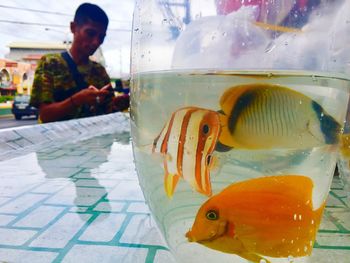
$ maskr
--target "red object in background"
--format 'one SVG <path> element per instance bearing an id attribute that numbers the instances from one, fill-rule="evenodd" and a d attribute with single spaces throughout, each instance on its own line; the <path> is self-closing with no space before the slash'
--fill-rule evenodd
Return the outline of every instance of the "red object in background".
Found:
<path id="1" fill-rule="evenodd" d="M 298 3 L 299 8 L 302 9 L 306 7 L 307 5 L 308 0 L 299 0 Z"/>
<path id="2" fill-rule="evenodd" d="M 270 0 L 216 0 L 217 13 L 220 15 L 225 15 L 237 10 L 242 6 L 256 6 L 267 5 L 269 1 Z M 296 3 L 299 9 L 301 10 L 307 6 L 308 0 L 297 0 Z"/>
<path id="3" fill-rule="evenodd" d="M 264 4 L 264 3 L 269 0 L 242 0 L 244 1 L 238 0 L 216 0 L 217 13 L 220 15 L 225 15 L 237 10 L 243 5 L 245 6 L 258 5 Z"/>

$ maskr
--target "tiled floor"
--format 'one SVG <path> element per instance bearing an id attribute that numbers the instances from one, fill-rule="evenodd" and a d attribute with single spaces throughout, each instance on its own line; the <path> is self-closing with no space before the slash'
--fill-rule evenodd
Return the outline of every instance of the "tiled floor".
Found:
<path id="1" fill-rule="evenodd" d="M 68 144 L 57 147 L 50 147 L 12 159 L 0 162 L 0 262 L 141 262 L 171 262 L 171 258 L 150 215 L 139 186 L 134 168 L 128 134 L 122 135 L 118 134 L 99 137 L 76 144 Z"/>
<path id="2" fill-rule="evenodd" d="M 134 167 L 128 132 L 122 135 L 110 134 L 73 144 L 65 144 L 58 146 L 52 146 L 11 159 L 0 161 L 0 262 L 109 262 L 160 262 L 173 262 L 171 257 L 151 217 L 139 186 Z M 313 261 L 328 258 L 325 262 L 336 262 L 343 263 L 350 262 L 350 218 L 349 201 L 339 179 L 335 178 L 325 214 L 315 245 L 315 257 Z"/>

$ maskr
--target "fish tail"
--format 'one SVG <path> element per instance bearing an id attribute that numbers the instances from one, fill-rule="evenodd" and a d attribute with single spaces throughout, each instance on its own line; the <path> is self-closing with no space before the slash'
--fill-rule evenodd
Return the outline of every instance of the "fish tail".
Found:
<path id="1" fill-rule="evenodd" d="M 312 248 L 314 245 L 316 237 L 322 217 L 324 209 L 326 205 L 326 204 L 325 200 L 324 202 L 318 209 L 314 210 L 313 218 L 314 224 L 314 228 L 312 229 L 313 231 L 309 234 L 312 234 L 311 240 L 312 242 Z M 309 256 L 311 253 L 311 249 L 308 254 Z"/>
<path id="2" fill-rule="evenodd" d="M 320 223 L 323 213 L 326 203 L 325 201 L 318 209 L 314 211 L 314 216 L 316 228 L 317 230 Z"/>
<path id="3" fill-rule="evenodd" d="M 168 197 L 168 198 L 172 198 L 174 192 L 177 184 L 180 177 L 179 175 L 175 174 L 175 175 L 167 173 L 166 172 L 164 179 L 164 183 L 165 191 Z"/>
<path id="4" fill-rule="evenodd" d="M 320 122 L 320 127 L 324 137 L 326 144 L 334 144 L 338 143 L 339 139 L 339 135 L 341 131 L 341 126 L 332 116 L 328 115 L 318 103 L 314 101 L 312 101 L 312 107 L 316 114 Z"/>

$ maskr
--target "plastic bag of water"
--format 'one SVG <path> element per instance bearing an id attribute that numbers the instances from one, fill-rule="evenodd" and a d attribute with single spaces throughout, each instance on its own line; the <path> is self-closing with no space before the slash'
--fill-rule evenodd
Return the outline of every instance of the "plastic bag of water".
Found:
<path id="1" fill-rule="evenodd" d="M 204 17 L 194 21 L 188 25 L 185 31 L 181 34 L 177 40 L 173 56 L 172 65 L 172 69 L 185 68 L 189 69 L 198 68 L 212 68 L 216 69 L 233 68 L 240 68 L 243 66 L 248 66 L 256 63 L 257 55 L 262 53 L 269 40 L 267 32 L 254 24 L 258 14 L 258 8 L 250 6 L 244 6 L 237 11 L 226 15 Z"/>

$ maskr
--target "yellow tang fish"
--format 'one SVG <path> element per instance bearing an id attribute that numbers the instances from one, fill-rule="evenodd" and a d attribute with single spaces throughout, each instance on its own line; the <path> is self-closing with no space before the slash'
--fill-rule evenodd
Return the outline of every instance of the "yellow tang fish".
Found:
<path id="1" fill-rule="evenodd" d="M 305 176 L 297 175 L 282 175 L 256 178 L 232 184 L 218 194 L 213 196 L 200 207 L 191 230 L 187 232 L 186 236 L 190 242 L 197 242 L 207 247 L 227 253 L 235 254 L 253 262 L 259 262 L 264 259 L 267 263 L 268 261 L 261 256 L 278 257 L 297 257 L 310 255 L 323 211 L 324 204 L 315 211 L 312 204 L 312 195 L 313 183 L 311 179 Z"/>
<path id="2" fill-rule="evenodd" d="M 220 120 L 222 129 L 216 150 L 221 151 L 226 151 L 233 148 L 254 149 L 289 148 L 304 148 L 320 146 L 326 144 L 335 144 L 338 142 L 341 129 L 340 124 L 331 116 L 327 114 L 319 104 L 304 94 L 282 86 L 269 84 L 258 84 L 241 85 L 233 87 L 225 91 L 220 100 Z"/>
<path id="3" fill-rule="evenodd" d="M 210 110 L 193 107 L 186 107 L 178 110 L 173 113 L 170 119 L 156 139 L 154 140 L 152 152 L 164 154 L 164 160 L 165 180 L 164 178 L 165 190 L 168 197 L 172 197 L 177 183 L 180 177 L 187 181 L 194 189 L 203 194 L 210 196 L 212 192 L 211 187 L 209 171 L 213 164 L 212 152 L 214 151 L 217 140 L 219 136 L 220 126 L 218 113 Z"/>

